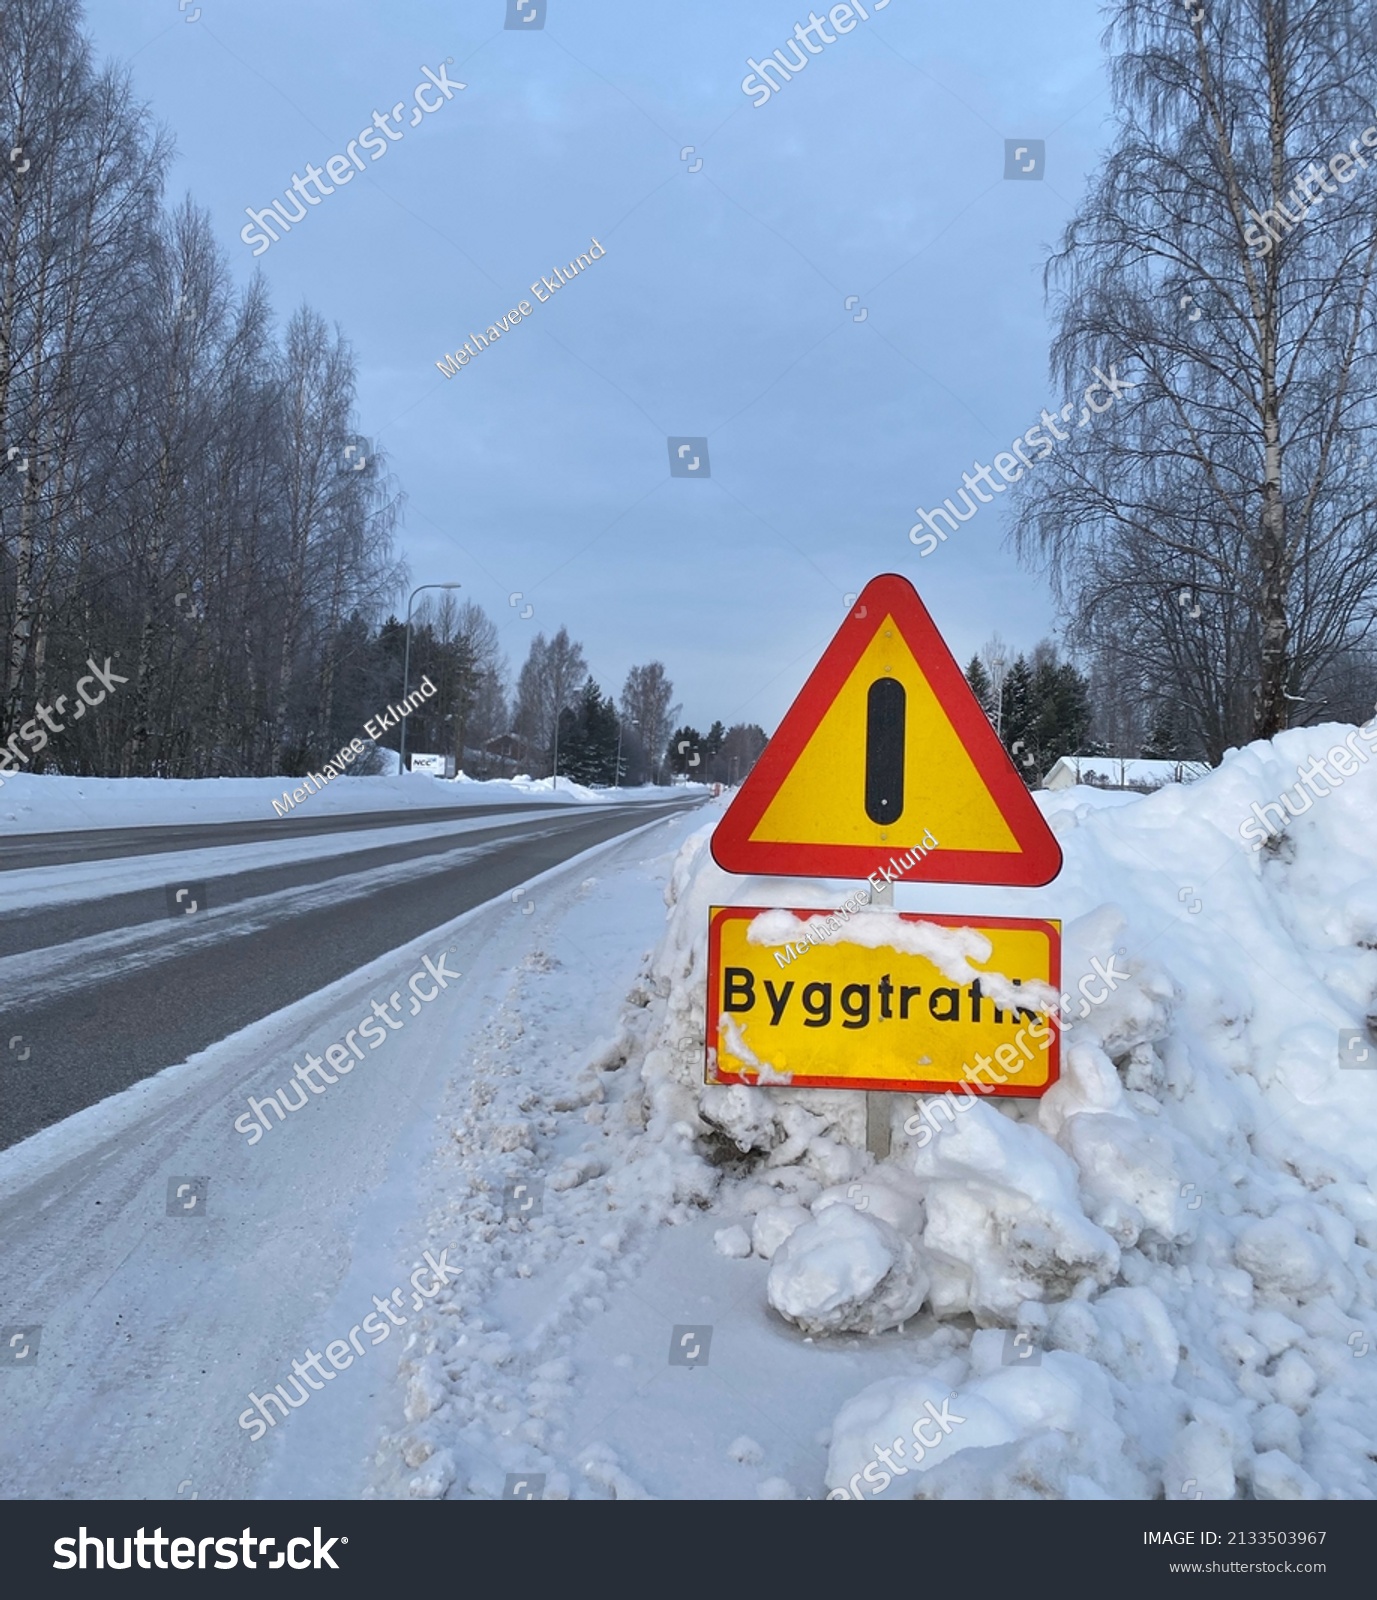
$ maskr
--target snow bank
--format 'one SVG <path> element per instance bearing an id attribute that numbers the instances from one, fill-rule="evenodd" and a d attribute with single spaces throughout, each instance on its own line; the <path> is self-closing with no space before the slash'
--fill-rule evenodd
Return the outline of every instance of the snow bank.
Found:
<path id="1" fill-rule="evenodd" d="M 1377 763 L 1364 763 L 1261 844 L 1255 818 L 1336 748 L 1352 730 L 1331 726 L 1290 732 L 1235 752 L 1203 779 L 1144 797 L 1080 788 L 1036 796 L 1064 848 L 1066 867 L 1054 885 L 1032 891 L 897 884 L 899 910 L 1057 917 L 1065 923 L 1063 989 L 1113 956 L 1130 978 L 1065 1030 L 1062 1080 L 1040 1101 L 950 1100 L 913 1136 L 899 1131 L 923 1101 L 893 1094 L 894 1154 L 878 1167 L 864 1149 L 864 1095 L 783 1087 L 702 1086 L 706 932 L 710 904 L 834 911 L 854 884 L 727 876 L 710 859 L 706 827 L 686 842 L 668 885 L 669 927 L 649 971 L 664 1014 L 643 1065 L 647 1127 L 689 1194 L 688 1167 L 734 1229 L 728 1255 L 750 1249 L 770 1266 L 758 1313 L 795 1340 L 884 1331 L 908 1347 L 902 1375 L 871 1384 L 835 1411 L 824 1481 L 840 1497 L 1377 1498 L 1377 1197 L 1377 1042 L 1377 837 Z"/>
<path id="2" fill-rule="evenodd" d="M 272 802 L 301 783 L 301 778 L 116 779 L 8 772 L 0 788 L 0 836 L 87 829 L 156 826 L 275 818 Z M 368 777 L 346 774 L 292 809 L 293 816 L 320 816 L 520 802 L 527 799 L 566 804 L 586 804 L 675 798 L 683 787 L 593 790 L 561 780 L 552 792 L 551 780 L 520 776 L 509 780 L 445 780 L 429 774 Z"/>

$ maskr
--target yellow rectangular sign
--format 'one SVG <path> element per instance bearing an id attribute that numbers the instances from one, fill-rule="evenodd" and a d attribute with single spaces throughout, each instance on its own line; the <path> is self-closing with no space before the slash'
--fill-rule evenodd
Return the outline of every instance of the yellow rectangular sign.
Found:
<path id="1" fill-rule="evenodd" d="M 936 915 L 873 909 L 853 913 L 841 926 L 825 912 L 752 907 L 710 909 L 706 1082 L 920 1092 L 959 1091 L 1039 1098 L 1059 1074 L 1060 922 L 1050 920 Z"/>

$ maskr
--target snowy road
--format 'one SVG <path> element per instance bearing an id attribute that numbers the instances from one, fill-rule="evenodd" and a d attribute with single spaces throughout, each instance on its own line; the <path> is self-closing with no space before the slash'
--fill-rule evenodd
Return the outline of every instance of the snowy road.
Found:
<path id="1" fill-rule="evenodd" d="M 379 1423 L 399 1427 L 397 1359 L 415 1313 L 407 1278 L 427 1247 L 463 1265 L 473 1222 L 434 1215 L 436 1163 L 452 1145 L 444 1106 L 469 1094 L 493 1033 L 523 1029 L 510 1006 L 523 984 L 566 967 L 547 1014 L 526 1019 L 555 1045 L 546 1078 L 573 1080 L 564 1052 L 596 1039 L 662 924 L 664 860 L 696 818 L 642 805 L 634 813 L 545 818 L 485 846 L 466 834 L 460 859 L 447 852 L 361 872 L 354 912 L 340 901 L 349 877 L 250 898 L 225 914 L 224 933 L 179 928 L 180 948 L 124 980 L 142 997 L 144 1034 L 172 1042 L 180 1029 L 221 1030 L 227 992 L 253 984 L 252 1011 L 274 1014 L 0 1155 L 0 1266 L 6 1331 L 24 1328 L 31 1365 L 0 1373 L 6 1421 L 0 1452 L 0 1496 L 22 1498 L 363 1494 Z M 285 1085 L 308 1050 L 323 1054 L 429 959 L 462 979 L 432 989 L 426 1004 L 396 1007 L 381 1049 L 307 1098 L 302 1111 L 250 1143 L 234 1126 L 248 1101 Z M 293 1359 L 353 1332 L 352 1370 L 329 1373 L 345 1380 L 261 1443 L 237 1422 L 249 1399 L 291 1377 Z M 400 1335 L 377 1352 L 359 1329 L 377 1297 L 394 1305 Z M 110 1017 L 86 1016 L 87 1037 L 111 1036 L 117 1014 L 134 1026 L 138 1004 L 112 1001 Z M 600 880 L 619 874 L 634 890 L 610 906 Z M 178 1185 L 194 1184 L 200 1207 L 171 1209 Z M 34 1062 L 49 1048 L 54 1034 L 35 1032 Z M 359 971 L 370 943 L 387 950 Z M 504 891 L 513 881 L 527 886 L 516 904 Z"/>
<path id="2" fill-rule="evenodd" d="M 261 819 L 115 828 L 85 828 L 53 834 L 37 833 L 5 836 L 0 851 L 0 872 L 107 859 L 392 827 L 414 822 L 415 808 L 399 807 L 390 811 L 328 813 Z M 563 811 L 568 809 L 562 802 L 529 801 L 427 808 L 426 820 L 436 822 L 494 815 L 529 815 L 535 809 Z"/>
<path id="3" fill-rule="evenodd" d="M 636 805 L 552 810 L 517 807 L 498 820 L 465 807 L 457 821 L 426 820 L 411 827 L 292 840 L 270 831 L 271 843 L 225 843 L 222 836 L 257 824 L 208 824 L 209 847 L 144 858 L 11 870 L 0 877 L 0 985 L 6 1092 L 0 1098 L 0 1148 L 9 1145 L 187 1057 L 475 906 L 512 890 L 563 859 L 664 811 Z M 88 842 L 77 834 L 71 849 L 80 860 Z M 170 915 L 179 904 L 195 913 Z"/>

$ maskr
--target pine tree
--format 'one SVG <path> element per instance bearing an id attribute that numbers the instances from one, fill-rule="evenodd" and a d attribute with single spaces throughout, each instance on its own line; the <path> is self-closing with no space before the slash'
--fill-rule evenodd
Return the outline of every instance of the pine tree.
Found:
<path id="1" fill-rule="evenodd" d="M 1030 687 L 1030 712 L 1022 755 L 1032 755 L 1032 764 L 1023 768 L 1031 781 L 1036 773 L 1045 773 L 1058 757 L 1082 753 L 1089 732 L 1091 713 L 1088 681 L 1071 662 L 1059 659 L 1056 647 L 1049 641 L 1042 641 L 1034 652 L 1034 663 Z"/>
<path id="2" fill-rule="evenodd" d="M 615 710 L 610 700 L 604 698 L 591 674 L 586 680 L 575 705 L 561 713 L 559 771 L 575 782 L 588 786 L 614 782 L 618 730 Z"/>
<path id="3" fill-rule="evenodd" d="M 965 672 L 966 681 L 986 714 L 993 722 L 994 714 L 994 688 L 987 669 L 978 654 L 973 656 Z"/>
<path id="4" fill-rule="evenodd" d="M 669 737 L 669 762 L 672 772 L 701 782 L 703 761 L 703 736 L 693 727 L 686 725 L 675 730 Z"/>
<path id="5" fill-rule="evenodd" d="M 1032 672 L 1027 660 L 1021 653 L 1009 668 L 1004 681 L 1000 722 L 1001 737 L 1006 749 L 1015 754 L 1024 755 L 1031 736 L 1034 713 Z"/>

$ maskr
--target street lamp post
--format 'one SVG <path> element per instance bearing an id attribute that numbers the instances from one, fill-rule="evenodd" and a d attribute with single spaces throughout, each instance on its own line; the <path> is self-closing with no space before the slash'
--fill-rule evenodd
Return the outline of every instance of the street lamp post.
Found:
<path id="1" fill-rule="evenodd" d="M 1007 658 L 1002 651 L 991 655 L 990 662 L 996 673 L 996 684 L 997 702 L 995 722 L 996 736 L 1002 740 L 1003 691 Z"/>
<path id="2" fill-rule="evenodd" d="M 408 604 L 405 641 L 403 704 L 407 700 L 409 693 L 409 658 L 411 638 L 412 612 L 415 596 L 426 589 L 437 589 L 454 590 L 463 587 L 459 582 L 448 582 L 421 585 L 412 591 Z M 406 719 L 404 715 L 401 721 L 399 741 L 399 775 L 405 772 Z"/>
<path id="3" fill-rule="evenodd" d="M 614 783 L 616 787 L 621 787 L 621 758 L 623 726 L 623 719 L 619 716 L 618 720 L 619 726 L 616 764 L 614 772 Z M 640 728 L 638 719 L 630 718 L 625 720 L 630 722 L 633 727 Z"/>
<path id="4" fill-rule="evenodd" d="M 557 779 L 559 736 L 559 726 L 563 707 L 557 707 L 555 716 L 554 733 L 554 744 L 552 774 L 552 793 L 557 789 Z"/>

